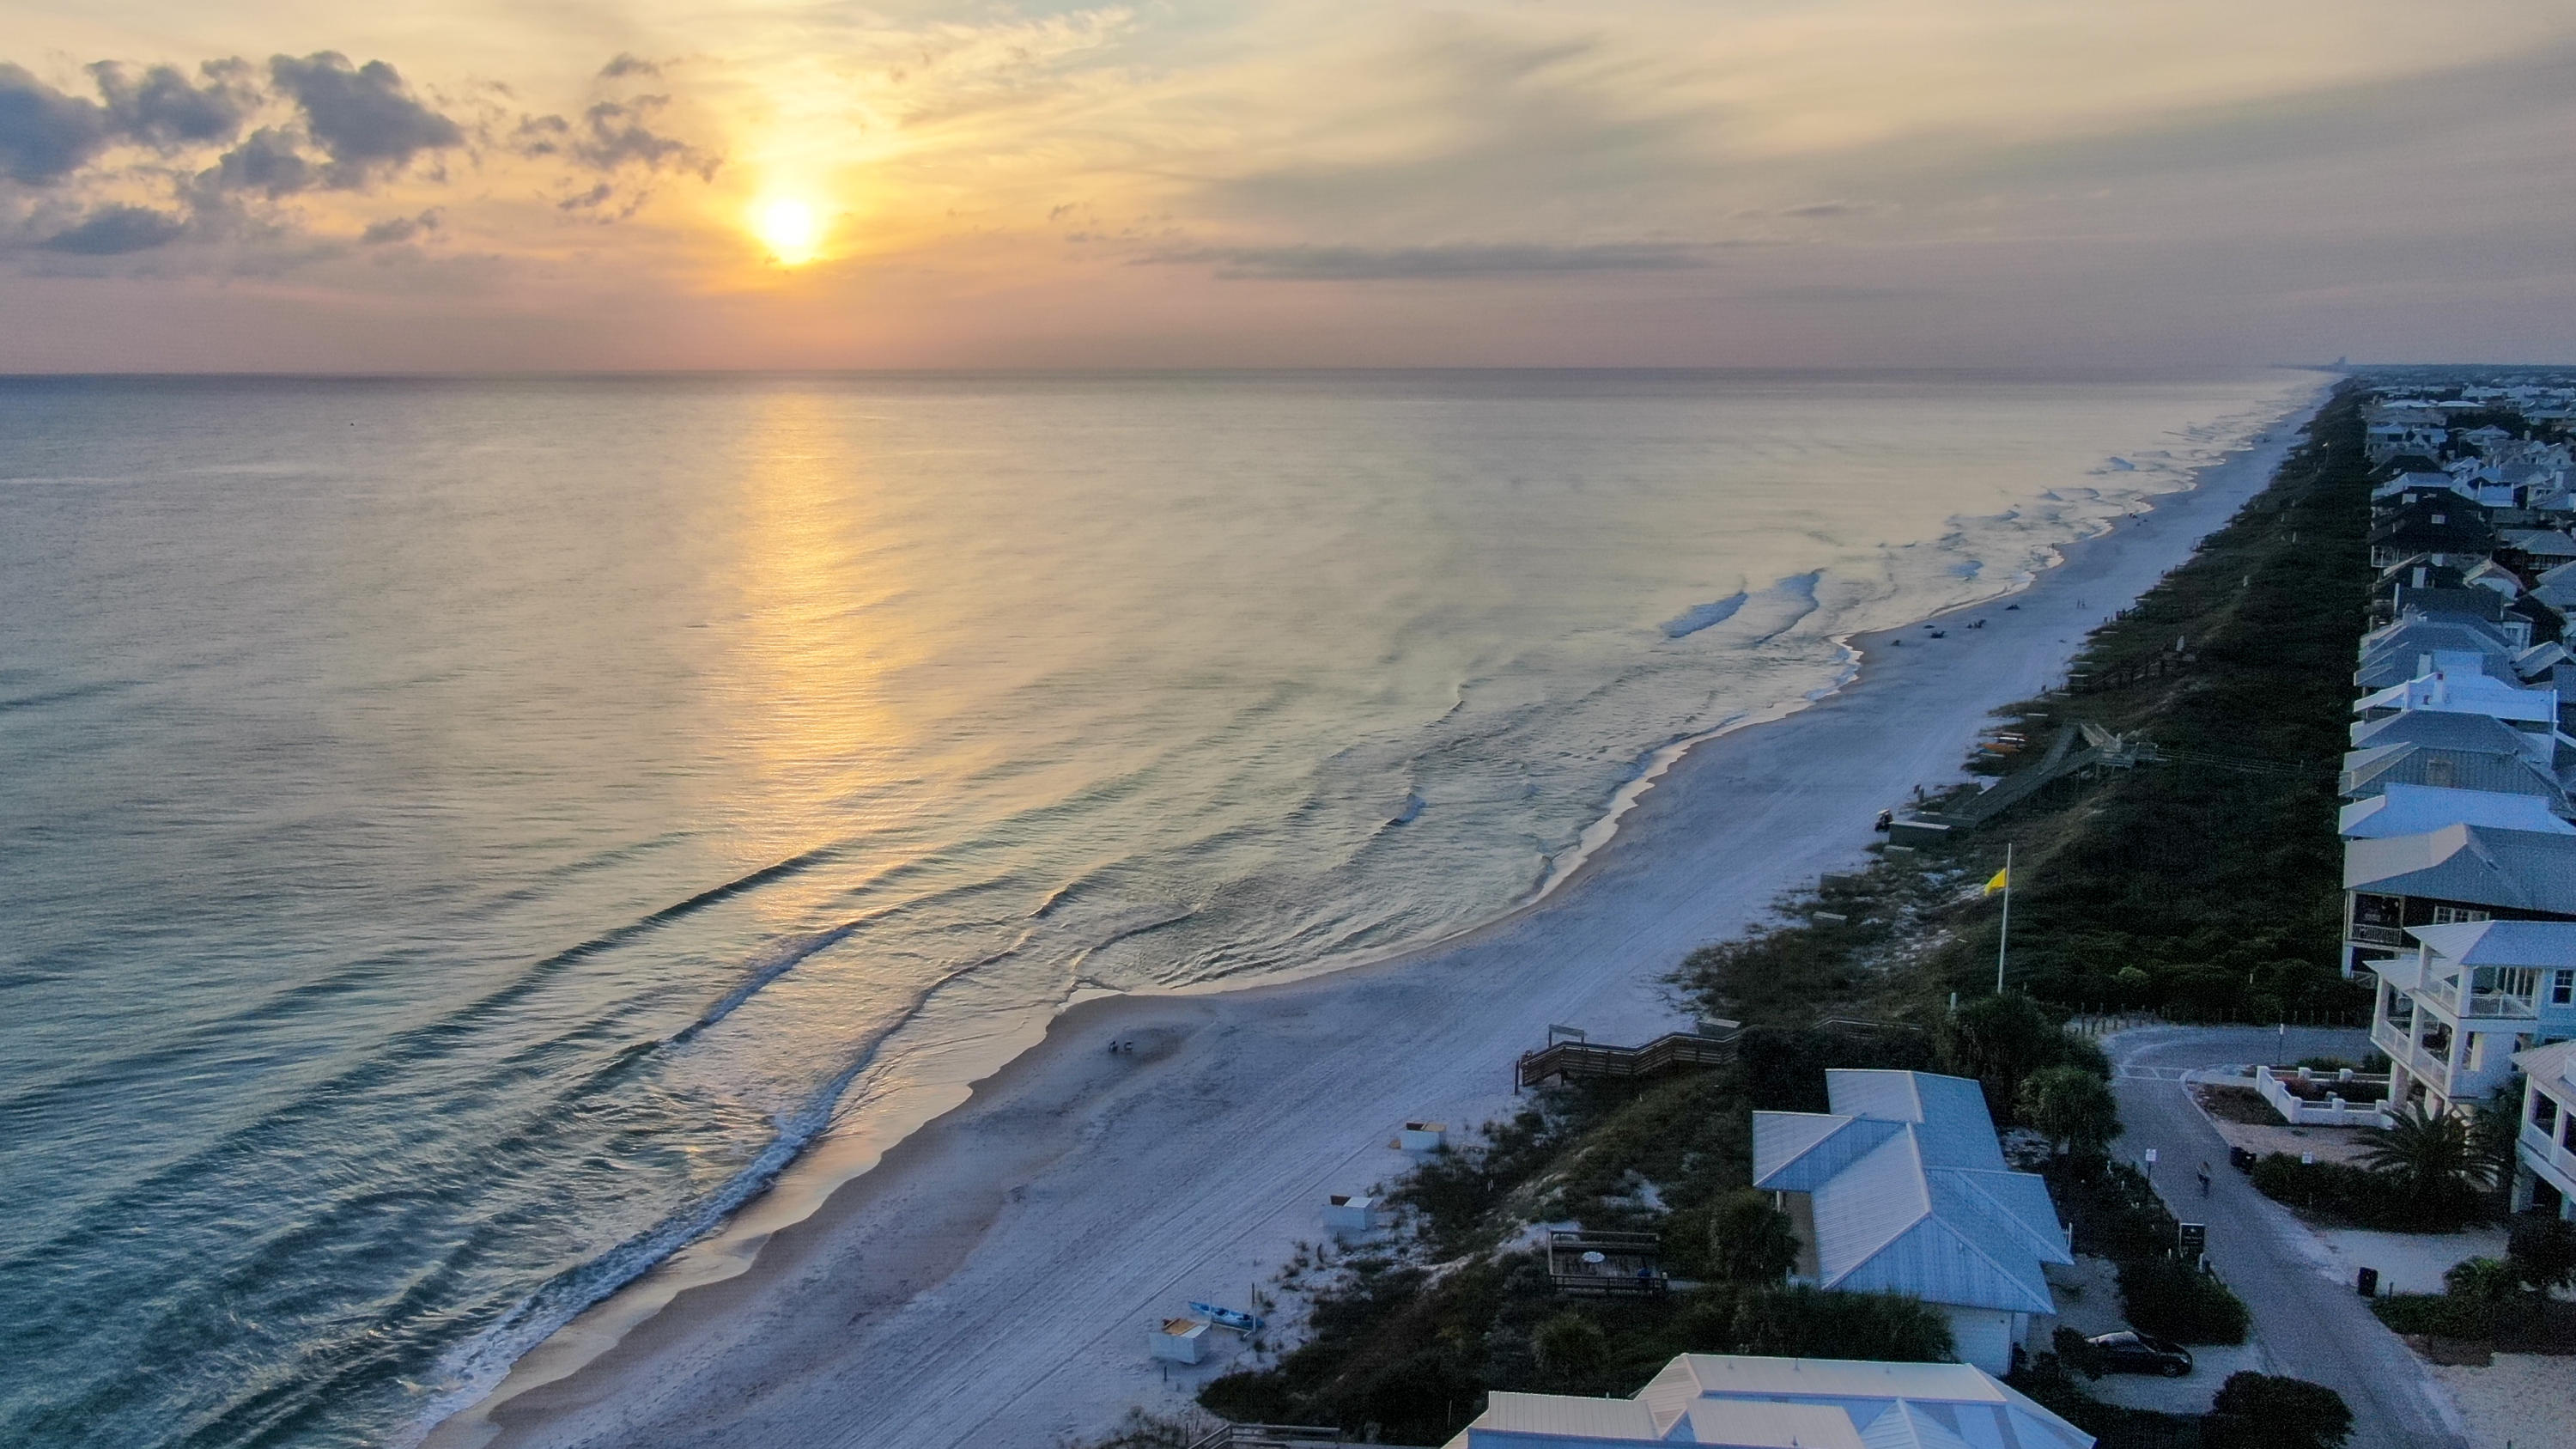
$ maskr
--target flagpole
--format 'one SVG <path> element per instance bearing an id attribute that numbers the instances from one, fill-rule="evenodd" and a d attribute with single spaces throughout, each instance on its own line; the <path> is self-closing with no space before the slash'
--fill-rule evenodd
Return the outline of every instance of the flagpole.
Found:
<path id="1" fill-rule="evenodd" d="M 2008 947 L 2010 900 L 2013 886 L 2012 868 L 2013 844 L 2008 841 L 2005 867 L 2002 912 L 1999 932 L 1996 993 L 1999 997 L 2005 993 L 2006 954 Z"/>

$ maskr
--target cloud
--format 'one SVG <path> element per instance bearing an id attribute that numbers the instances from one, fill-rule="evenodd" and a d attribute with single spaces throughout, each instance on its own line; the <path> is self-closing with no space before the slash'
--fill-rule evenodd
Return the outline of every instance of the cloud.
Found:
<path id="1" fill-rule="evenodd" d="M 319 181 L 319 169 L 303 156 L 293 135 L 276 128 L 263 128 L 255 132 L 239 146 L 221 155 L 215 167 L 199 174 L 200 183 L 220 191 L 255 191 L 274 198 L 305 190 Z"/>
<path id="2" fill-rule="evenodd" d="M 578 159 L 596 169 L 607 172 L 632 163 L 656 170 L 666 162 L 700 172 L 703 177 L 711 180 L 719 162 L 675 138 L 655 133 L 644 124 L 644 118 L 667 102 L 665 97 L 647 96 L 623 103 L 603 100 L 584 111 L 584 133 L 571 149 Z"/>
<path id="3" fill-rule="evenodd" d="M 1564 246 L 1519 243 L 1453 244 L 1379 248 L 1352 246 L 1201 247 L 1167 251 L 1140 259 L 1141 264 L 1208 264 L 1224 279 L 1332 281 L 1408 279 L 1438 280 L 1488 277 L 1686 270 L 1708 266 L 1712 249 L 1708 244 L 1631 242 Z"/>
<path id="4" fill-rule="evenodd" d="M 330 180 L 335 186 L 358 187 L 376 173 L 400 168 L 421 153 L 463 145 L 464 133 L 452 119 L 412 98 L 395 68 L 379 59 L 357 68 L 337 52 L 322 52 L 300 59 L 281 55 L 271 58 L 270 71 L 276 87 L 300 107 L 313 140 L 331 157 Z"/>
<path id="5" fill-rule="evenodd" d="M 186 223 L 180 218 L 145 207 L 119 205 L 102 208 L 85 219 L 36 243 L 38 249 L 79 256 L 114 256 L 157 248 L 176 240 L 186 232 Z"/>
<path id="6" fill-rule="evenodd" d="M 435 207 L 413 216 L 389 218 L 372 224 L 365 228 L 360 238 L 362 244 L 372 246 L 403 242 L 437 231 L 441 224 L 441 211 Z"/>
<path id="7" fill-rule="evenodd" d="M 174 65 L 150 66 L 137 80 L 113 60 L 88 67 L 105 101 L 109 124 L 119 133 L 167 150 L 184 145 L 229 141 L 258 101 L 255 79 L 247 62 L 232 59 L 206 62 L 199 67 L 206 83 L 199 87 Z"/>
<path id="8" fill-rule="evenodd" d="M 106 111 L 94 102 L 56 90 L 15 64 L 0 63 L 0 167 L 11 180 L 28 185 L 46 185 L 65 177 L 87 163 L 109 142 Z"/>
<path id="9" fill-rule="evenodd" d="M 609 61 L 598 74 L 600 79 L 619 79 L 633 76 L 658 77 L 663 73 L 658 64 L 640 58 L 628 53 L 620 53 Z"/>

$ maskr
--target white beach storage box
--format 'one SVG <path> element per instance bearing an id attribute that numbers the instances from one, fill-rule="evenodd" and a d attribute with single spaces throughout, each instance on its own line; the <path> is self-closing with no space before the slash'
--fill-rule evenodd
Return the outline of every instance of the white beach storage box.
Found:
<path id="1" fill-rule="evenodd" d="M 1432 1122 L 1408 1122 L 1403 1125 L 1399 1138 L 1400 1148 L 1406 1152 L 1421 1153 L 1438 1151 L 1446 1145 L 1445 1123 Z"/>
<path id="2" fill-rule="evenodd" d="M 1377 1225 L 1375 1214 L 1375 1200 L 1370 1196 L 1337 1195 L 1330 1196 L 1323 1212 L 1323 1224 L 1326 1230 L 1336 1235 L 1364 1234 L 1373 1230 Z"/>
<path id="3" fill-rule="evenodd" d="M 1149 1334 L 1149 1347 L 1152 1358 L 1188 1364 L 1198 1364 L 1202 1359 L 1202 1343 L 1210 1325 L 1204 1321 L 1188 1318 L 1167 1319 Z"/>

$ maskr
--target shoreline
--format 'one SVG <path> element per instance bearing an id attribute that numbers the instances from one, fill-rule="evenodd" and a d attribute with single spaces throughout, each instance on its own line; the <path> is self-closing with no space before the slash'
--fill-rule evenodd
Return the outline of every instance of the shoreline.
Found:
<path id="1" fill-rule="evenodd" d="M 1774 894 L 1856 857 L 1876 809 L 1903 799 L 1883 778 L 1952 779 L 1983 712 L 2057 680 L 2084 630 L 2140 593 L 2265 484 L 2328 388 L 2323 384 L 2176 488 L 2056 549 L 2049 563 L 1997 592 L 1894 627 L 1837 637 L 1850 662 L 1832 686 L 1655 748 L 1532 894 L 1490 920 L 1420 946 L 1265 983 L 1082 1000 L 983 1044 L 1006 1058 L 978 1080 L 904 1088 L 908 1111 L 871 1101 L 880 1131 L 824 1135 L 716 1233 L 642 1274 L 522 1355 L 496 1387 L 430 1429 L 427 1444 L 685 1442 L 925 1443 L 988 1442 L 999 1407 L 981 1419 L 936 1392 L 895 1431 L 812 1432 L 865 1411 L 786 1413 L 776 1432 L 751 1433 L 749 1401 L 830 1402 L 860 1338 L 900 1323 L 946 1340 L 935 1299 L 984 1259 L 1025 1257 L 1033 1191 L 1083 1176 L 1081 1145 L 1154 1157 L 1157 1143 L 1198 1137 L 1197 1171 L 1168 1175 L 1169 1193 L 1208 1207 L 1211 1153 L 1245 1157 L 1245 1137 L 1172 1114 L 1250 1106 L 1220 1069 L 1246 1053 L 1293 1074 L 1271 1041 L 1214 1046 L 1257 1025 L 1280 1033 L 1323 1017 L 1335 1023 L 1310 1053 L 1365 1068 L 1372 1034 L 1392 1068 L 1370 1085 L 1398 1115 L 1332 1127 L 1282 1147 L 1272 1187 L 1304 1171 L 1352 1190 L 1401 1168 L 1401 1157 L 1373 1145 L 1403 1115 L 1474 1121 L 1511 1100 L 1492 1086 L 1546 1020 L 1585 1020 L 1606 1036 L 1670 1028 L 1655 984 L 1687 948 L 1759 920 Z M 1775 829 L 1794 833 L 1720 889 L 1691 890 L 1690 868 L 1714 854 L 1698 825 L 1729 823 L 1708 798 L 1748 763 L 1807 754 L 1797 731 L 1756 728 L 1831 713 L 1847 721 L 1878 709 L 1877 732 L 1914 735 L 1913 749 L 1856 753 L 1843 781 L 1811 781 L 1805 795 L 1861 793 L 1861 812 L 1793 798 Z M 1377 994 L 1455 1010 L 1456 1000 L 1410 976 L 1479 989 L 1481 1090 L 1432 1059 L 1395 1050 L 1409 1030 L 1430 1058 L 1466 1050 L 1455 1029 L 1422 1038 L 1423 1021 L 1389 1022 L 1366 1004 Z M 1137 1346 L 1121 1335 L 1145 1318 L 1127 1311 L 1104 1333 L 1061 1340 L 1053 1371 L 1096 1356 L 1115 1405 L 1150 1395 Z M 1291 1190 L 1262 1197 L 1270 1217 L 1210 1247 L 1261 1277 L 1314 1215 Z M 1978 637 L 1891 649 L 1920 625 L 2006 603 L 2024 615 Z M 1928 687 L 1943 707 L 1915 732 L 1900 682 L 1947 675 Z M 1528 998 L 1453 978 L 1499 955 Z M 831 1320 L 863 1330 L 849 1341 L 812 1331 L 816 1291 L 836 1283 Z M 1306 1105 L 1330 1111 L 1346 1104 L 1327 1072 L 1307 1075 Z M 1078 1433 L 1093 1428 L 1077 1404 L 1044 1427 L 1011 1409 L 1016 1427 Z M 1586 945 L 1622 964 L 1566 972 L 1551 962 Z M 1202 1096 L 1156 1098 L 1145 1087 L 1197 1073 Z M 1246 1280 L 1239 1270 L 1185 1291 L 1232 1299 Z M 940 1376 L 934 1363 L 893 1385 L 918 1401 Z M 1026 1318 L 987 1289 L 985 1322 Z M 1620 894 L 1656 896 L 1675 909 L 1636 911 Z M 1108 1035 L 1138 1040 L 1132 1055 L 1097 1051 Z M 1140 1268 L 1135 1244 L 1101 1271 Z M 800 1340 L 773 1353 L 769 1329 Z M 2105 592 L 2070 595 L 2090 575 Z M 1942 670 L 1963 656 L 1988 667 Z"/>

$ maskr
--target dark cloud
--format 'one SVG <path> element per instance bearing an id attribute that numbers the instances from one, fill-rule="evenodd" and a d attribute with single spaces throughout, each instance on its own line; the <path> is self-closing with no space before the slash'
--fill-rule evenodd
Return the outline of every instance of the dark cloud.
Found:
<path id="1" fill-rule="evenodd" d="M 199 182 L 225 192 L 256 191 L 274 198 L 303 191 L 319 183 L 321 171 L 301 153 L 294 135 L 276 128 L 263 128 L 245 139 L 241 145 L 223 154 L 214 167 L 200 174 Z"/>
<path id="2" fill-rule="evenodd" d="M 558 210 L 573 211 L 593 208 L 603 205 L 615 195 L 614 184 L 603 181 L 588 189 L 557 201 Z"/>
<path id="3" fill-rule="evenodd" d="M 381 245 L 408 241 L 436 231 L 441 226 L 441 212 L 433 207 L 414 216 L 390 218 L 367 226 L 360 237 L 363 245 Z"/>
<path id="4" fill-rule="evenodd" d="M 106 111 L 95 102 L 65 93 L 47 85 L 16 64 L 0 63 L 0 168 L 11 180 L 28 185 L 45 185 L 65 177 L 90 161 L 110 140 Z"/>
<path id="5" fill-rule="evenodd" d="M 569 142 L 571 126 L 561 115 L 525 116 L 520 119 L 511 139 L 513 147 L 523 155 L 531 157 L 560 155 Z"/>
<path id="6" fill-rule="evenodd" d="M 339 53 L 322 52 L 300 59 L 279 55 L 269 65 L 275 86 L 302 110 L 311 137 L 330 157 L 329 179 L 336 186 L 355 187 L 378 171 L 398 168 L 423 152 L 459 146 L 465 139 L 457 123 L 411 96 L 395 68 L 379 59 L 357 68 Z"/>
<path id="7" fill-rule="evenodd" d="M 81 256 L 113 256 L 157 248 L 178 239 L 187 229 L 183 219 L 149 208 L 117 205 L 103 208 L 76 224 L 35 243 L 42 250 Z"/>
<path id="8" fill-rule="evenodd" d="M 512 136 L 513 148 L 530 157 L 563 156 L 592 171 L 609 174 L 633 165 L 649 172 L 668 169 L 691 171 L 711 181 L 722 160 L 650 127 L 649 117 L 668 104 L 668 97 L 648 94 L 623 101 L 603 100 L 588 107 L 576 123 L 556 114 L 523 117 Z"/>
<path id="9" fill-rule="evenodd" d="M 167 150 L 185 145 L 222 143 L 234 137 L 258 99 L 255 79 L 247 62 L 236 59 L 206 62 L 199 68 L 205 84 L 199 86 L 173 65 L 153 65 L 136 78 L 117 62 L 103 61 L 88 67 L 105 101 L 109 125 L 118 133 Z"/>
<path id="10" fill-rule="evenodd" d="M 609 61 L 599 72 L 600 79 L 617 79 L 638 76 L 657 78 L 663 73 L 659 65 L 627 53 L 621 53 Z"/>
<path id="11" fill-rule="evenodd" d="M 686 165 L 696 155 L 685 142 L 650 131 L 644 118 L 665 103 L 665 98 L 650 96 L 626 103 L 604 101 L 591 106 L 584 114 L 585 136 L 574 147 L 574 154 L 588 165 L 605 172 L 634 162 L 651 170 L 675 159 Z"/>
<path id="12" fill-rule="evenodd" d="M 1299 280 L 1454 279 L 1502 276 L 1685 270 L 1707 266 L 1711 248 L 1702 244 L 1637 242 L 1563 246 L 1532 244 L 1454 244 L 1385 248 L 1343 246 L 1217 247 L 1168 251 L 1141 259 L 1144 264 L 1203 264 L 1215 267 L 1219 277 L 1230 279 Z"/>

